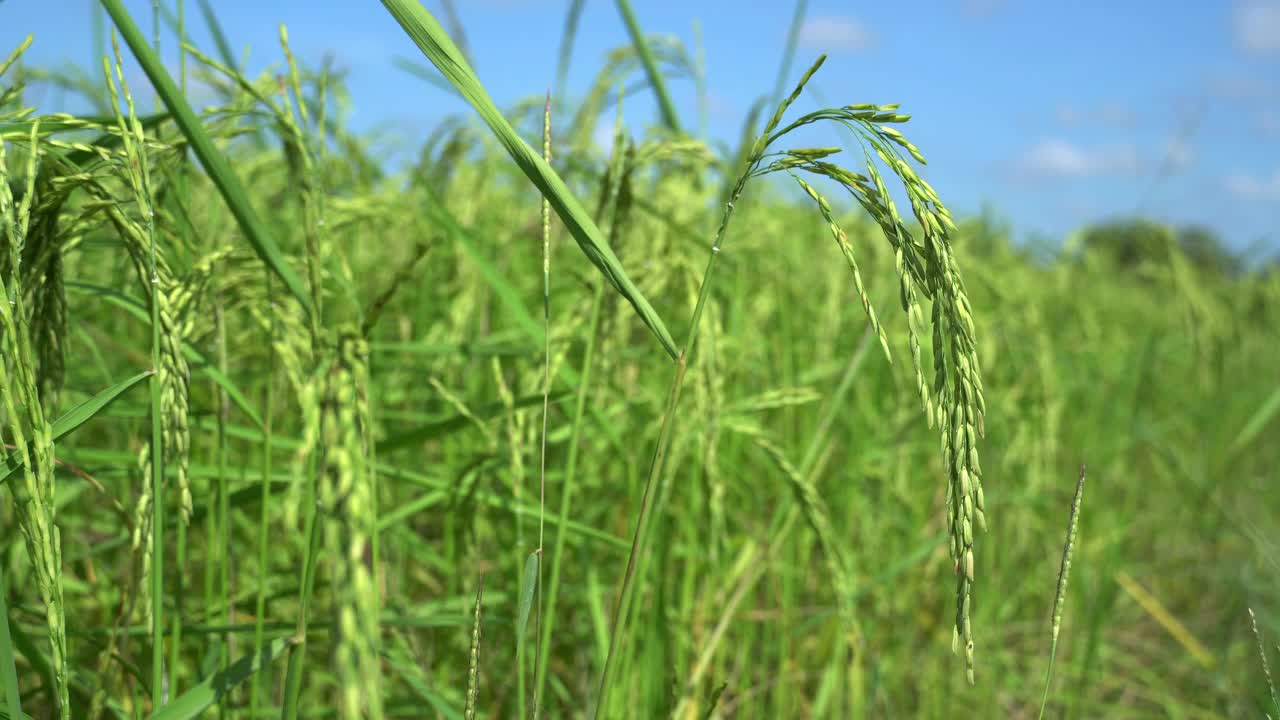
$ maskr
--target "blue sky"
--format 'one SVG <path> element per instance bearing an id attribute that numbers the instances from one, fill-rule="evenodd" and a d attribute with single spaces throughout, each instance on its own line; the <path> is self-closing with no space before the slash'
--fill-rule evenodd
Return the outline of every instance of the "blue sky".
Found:
<path id="1" fill-rule="evenodd" d="M 1175 0 L 1153 1 L 945 0 L 861 3 L 811 0 L 793 76 L 823 51 L 830 56 L 814 85 L 828 103 L 898 102 L 915 117 L 904 130 L 931 160 L 924 174 L 953 209 L 963 215 L 989 207 L 1009 222 L 1017 236 L 1059 236 L 1085 222 L 1138 211 L 1176 223 L 1200 223 L 1215 228 L 1233 248 L 1280 251 L 1280 0 Z M 399 143 L 417 143 L 441 117 L 468 110 L 462 102 L 394 68 L 393 56 L 419 57 L 414 47 L 378 2 L 213 0 L 234 47 L 249 50 L 253 71 L 280 61 L 276 28 L 285 22 L 296 54 L 311 64 L 331 52 L 348 71 L 354 107 L 351 124 Z M 712 139 L 733 139 L 753 99 L 772 90 L 794 3 L 717 0 L 632 0 L 645 31 L 676 36 L 692 49 L 699 26 L 709 88 L 707 130 Z M 541 94 L 553 81 L 567 0 L 455 0 L 477 71 L 499 105 Z M 91 0 L 1 0 L 0 51 L 6 52 L 30 32 L 36 36 L 28 61 L 42 66 L 93 61 Z M 586 0 L 566 96 L 582 95 L 610 49 L 627 43 L 627 34 L 612 0 Z M 693 83 L 675 81 L 671 89 L 686 128 L 699 127 Z M 633 126 L 656 116 L 648 94 L 629 100 L 626 114 Z M 187 0 L 193 43 L 213 52 L 193 0 Z M 151 2 L 125 2 L 139 24 L 150 27 Z M 45 96 L 41 109 L 59 110 L 57 97 Z M 439 0 L 424 0 L 427 8 L 443 19 Z M 166 57 L 174 57 L 174 39 L 166 37 Z M 801 101 L 801 110 L 815 106 L 812 96 Z M 841 141 L 833 132 L 822 144 Z"/>

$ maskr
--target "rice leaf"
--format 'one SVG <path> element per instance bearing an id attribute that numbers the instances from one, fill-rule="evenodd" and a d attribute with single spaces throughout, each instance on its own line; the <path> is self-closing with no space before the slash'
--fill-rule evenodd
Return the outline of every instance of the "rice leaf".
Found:
<path id="1" fill-rule="evenodd" d="M 153 371 L 149 370 L 113 385 L 77 406 L 54 422 L 51 433 L 53 441 L 58 441 L 75 430 L 102 411 L 113 401 L 125 392 L 152 375 Z M 7 455 L 0 466 L 0 483 L 4 482 L 10 475 L 21 467 L 21 461 L 16 450 Z"/>
<path id="2" fill-rule="evenodd" d="M 199 717 L 209 708 L 223 699 L 239 684 L 270 664 L 287 648 L 295 644 L 292 638 L 280 638 L 265 644 L 255 652 L 242 658 L 222 671 L 216 673 L 149 716 L 149 720 L 189 720 Z"/>
<path id="3" fill-rule="evenodd" d="M 1280 387 L 1277 387 L 1273 392 L 1262 404 L 1236 437 L 1230 447 L 1230 452 L 1235 453 L 1250 443 L 1280 411 Z"/>
<path id="4" fill-rule="evenodd" d="M 528 620 L 531 610 L 538 579 L 539 554 L 535 551 L 529 554 L 526 560 L 521 585 L 517 631 L 517 639 L 519 643 L 523 643 Z"/>
<path id="5" fill-rule="evenodd" d="M 582 250 L 620 294 L 628 301 L 673 359 L 679 354 L 675 342 L 664 322 L 626 273 L 602 232 L 556 172 L 518 134 L 497 108 L 459 50 L 438 22 L 420 3 L 413 0 L 383 0 L 383 4 L 423 53 L 462 94 L 479 114 L 520 169 L 551 204 Z"/>
<path id="6" fill-rule="evenodd" d="M 644 68 L 648 79 L 657 99 L 662 120 L 665 127 L 674 132 L 680 132 L 680 125 L 673 104 L 655 60 L 638 22 L 629 0 L 616 0 L 616 5 L 627 28 L 631 41 Z"/>

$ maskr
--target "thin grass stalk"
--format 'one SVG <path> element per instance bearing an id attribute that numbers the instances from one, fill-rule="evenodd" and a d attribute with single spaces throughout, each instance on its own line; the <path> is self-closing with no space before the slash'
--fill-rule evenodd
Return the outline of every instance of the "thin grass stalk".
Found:
<path id="1" fill-rule="evenodd" d="M 265 386 L 262 471 L 260 494 L 258 553 L 258 582 L 255 605 L 254 640 L 253 647 L 261 647 L 264 641 L 267 583 L 270 573 L 270 512 L 273 445 L 272 441 L 275 398 L 274 383 L 276 372 L 276 314 L 271 312 L 267 346 L 267 366 Z M 250 715 L 257 716 L 261 701 L 262 673 L 255 673 L 250 684 Z M 271 296 L 271 276 L 268 272 L 265 278 L 268 298 Z"/>
<path id="2" fill-rule="evenodd" d="M 297 720 L 300 708 L 299 701 L 306 660 L 308 620 L 315 585 L 315 569 L 320 547 L 319 521 L 313 486 L 306 501 L 307 509 L 305 524 L 305 535 L 307 539 L 299 592 L 300 604 L 298 619 L 287 665 L 283 695 L 282 720 Z M 314 487 L 314 470 L 308 474 Z"/>
<path id="3" fill-rule="evenodd" d="M 547 440 L 549 416 L 549 399 L 551 387 L 551 322 L 550 315 L 551 211 L 549 203 L 545 197 L 541 199 L 541 220 L 543 261 L 544 359 L 542 424 L 540 446 L 539 494 L 539 519 L 537 552 L 538 560 L 537 612 L 535 616 L 535 669 L 532 717 L 536 719 L 539 715 L 538 660 L 541 656 L 542 638 L 541 632 L 542 614 L 542 573 L 545 543 L 545 509 Z M 549 166 L 551 162 L 551 95 L 549 90 L 546 95 L 543 123 L 543 159 Z M 522 663 L 521 674 L 525 670 Z"/>
<path id="4" fill-rule="evenodd" d="M 142 128 L 137 121 L 131 94 L 125 81 L 118 39 L 112 32 L 112 43 L 116 61 L 115 76 L 119 83 L 119 92 L 112 76 L 110 61 L 103 57 L 104 68 L 116 118 L 124 143 L 128 165 L 127 172 L 139 213 L 143 219 L 143 240 L 146 244 L 146 256 L 151 328 L 151 361 L 155 373 L 149 381 L 151 406 L 150 473 L 150 527 L 146 533 L 146 551 L 150 559 L 148 608 L 151 620 L 151 696 L 153 713 L 164 706 L 168 696 L 164 651 L 164 549 L 165 509 L 164 494 L 165 458 L 164 371 L 161 308 L 163 299 L 156 250 L 156 231 L 148 160 Z M 119 105 L 119 93 L 123 93 L 132 127 L 128 127 Z"/>
<path id="5" fill-rule="evenodd" d="M 763 155 L 770 126 L 755 144 L 738 179 L 728 197 L 703 274 L 684 346 L 677 356 L 667 402 L 663 414 L 656 446 L 645 481 L 632 542 L 612 623 L 609 647 L 599 685 L 594 715 L 598 720 L 607 710 L 617 665 L 618 647 L 624 639 L 636 587 L 637 563 L 646 554 L 649 541 L 651 508 L 656 488 L 660 484 L 674 425 L 674 415 L 679 403 L 688 366 L 688 358 L 695 345 L 702 316 L 721 249 L 734 208 Z M 792 97 L 793 101 L 805 83 L 821 64 L 820 60 L 804 77 Z M 778 107 L 775 118 L 779 118 L 789 102 Z"/>
<path id="6" fill-rule="evenodd" d="M 1050 691 L 1067 590 L 1072 554 L 1074 548 L 1080 509 L 1086 476 L 1086 465 L 1082 463 L 1069 515 L 1068 529 L 1058 576 L 1052 613 L 1050 654 L 1046 673 L 1038 718 L 1044 718 Z"/>
<path id="7" fill-rule="evenodd" d="M 229 423 L 230 405 L 225 389 L 220 386 L 215 388 L 216 406 L 217 477 L 216 482 L 216 525 L 218 529 L 217 546 L 218 550 L 220 609 L 224 622 L 230 624 L 233 610 L 230 579 L 231 550 L 230 545 L 231 535 L 228 479 L 229 467 L 227 427 Z M 213 310 L 216 336 L 217 366 L 224 373 L 228 370 L 229 362 L 223 304 L 220 296 L 215 296 Z M 234 652 L 230 637 L 219 651 L 219 672 L 226 672 Z M 223 708 L 220 704 L 220 715 Z"/>

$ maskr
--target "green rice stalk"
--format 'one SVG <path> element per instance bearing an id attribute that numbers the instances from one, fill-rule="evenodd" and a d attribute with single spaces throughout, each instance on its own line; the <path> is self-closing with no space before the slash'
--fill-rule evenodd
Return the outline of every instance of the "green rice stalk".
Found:
<path id="1" fill-rule="evenodd" d="M 339 694 L 339 713 L 342 718 L 383 717 L 379 652 L 380 640 L 377 592 L 367 560 L 371 532 L 377 521 L 372 515 L 371 469 L 367 462 L 369 422 L 368 393 L 368 345 L 355 328 L 340 331 L 335 342 L 333 359 L 317 379 L 322 385 L 319 435 L 311 439 L 320 443 L 308 449 L 318 454 L 320 472 L 316 498 L 324 519 L 324 556 L 329 559 L 336 604 L 334 658 Z"/>
<path id="2" fill-rule="evenodd" d="M 606 287 L 600 282 L 593 295 L 582 363 L 581 378 L 578 384 L 568 446 L 565 473 L 557 516 L 555 543 L 551 554 L 545 615 L 546 619 L 541 629 L 539 641 L 540 646 L 535 672 L 535 699 L 544 697 L 560 588 L 560 578 L 567 534 L 565 530 L 571 510 L 578 479 L 577 471 L 587 407 L 586 402 L 596 361 L 597 344 Z M 615 125 L 614 159 L 605 178 L 605 186 L 599 200 L 596 217 L 612 216 L 608 232 L 615 233 L 619 226 L 617 214 L 617 186 L 627 158 L 622 127 L 621 107 Z"/>
<path id="3" fill-rule="evenodd" d="M 535 673 L 532 717 L 536 719 L 539 715 L 539 684 L 537 660 L 541 656 L 542 588 L 542 560 L 544 556 L 545 538 L 546 463 L 550 397 L 552 376 L 550 303 L 551 233 L 551 214 L 550 205 L 544 196 L 541 200 L 541 218 L 543 266 L 544 354 L 542 424 L 540 444 L 539 493 L 539 521 L 535 584 L 537 588 L 538 611 L 535 617 Z M 543 124 L 543 159 L 549 166 L 551 162 L 551 96 L 548 90 L 545 102 Z M 523 674 L 523 661 L 520 668 Z"/>
<path id="4" fill-rule="evenodd" d="M 718 258 L 734 208 L 748 182 L 754 175 L 768 145 L 768 135 L 775 129 L 786 110 L 799 96 L 804 86 L 825 60 L 825 56 L 817 61 L 801 79 L 790 96 L 780 104 L 764 132 L 754 144 L 748 160 L 732 190 L 717 229 L 690 322 L 685 346 L 676 357 L 676 365 L 655 448 L 645 482 L 631 547 L 612 623 L 609 648 L 599 686 L 594 714 L 597 719 L 609 711 L 609 701 L 617 666 L 618 648 L 627 635 L 627 626 L 636 589 L 637 565 L 647 554 L 651 527 L 650 518 L 655 495 L 662 495 L 660 484 L 663 477 L 674 424 L 674 415 L 678 406 L 688 365 L 688 357 L 695 344 Z"/>
<path id="5" fill-rule="evenodd" d="M 4 141 L 0 141 L 0 231 L 8 258 L 8 272 L 0 275 L 0 376 L 0 398 L 9 426 L 11 444 L 17 451 L 22 469 L 21 480 L 8 483 L 15 500 L 15 515 L 29 555 L 44 606 L 59 717 L 70 719 L 69 683 L 60 535 L 56 520 L 53 436 L 41 404 L 35 356 L 27 329 L 22 326 L 26 311 L 20 280 L 22 250 L 30 228 L 30 205 L 34 192 L 38 153 L 37 139 L 38 125 L 33 123 L 28 140 L 29 153 L 24 194 L 20 205 L 15 208 Z"/>

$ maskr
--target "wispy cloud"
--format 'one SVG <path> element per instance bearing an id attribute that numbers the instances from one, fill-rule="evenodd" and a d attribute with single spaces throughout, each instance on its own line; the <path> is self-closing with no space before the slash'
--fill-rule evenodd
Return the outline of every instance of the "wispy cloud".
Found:
<path id="1" fill-rule="evenodd" d="M 1092 148 L 1083 147 L 1059 138 L 1049 138 L 1041 141 L 1023 153 L 1015 162 L 1014 169 L 1018 175 L 1025 178 L 1048 179 L 1077 179 L 1110 175 L 1132 175 L 1137 173 L 1141 166 L 1136 148 L 1132 144 L 1120 143 Z"/>
<path id="2" fill-rule="evenodd" d="M 1273 54 L 1280 53 L 1280 0 L 1246 0 L 1237 5 L 1233 13 L 1232 22 L 1236 47 L 1247 54 Z"/>
<path id="3" fill-rule="evenodd" d="M 799 37 L 801 45 L 808 49 L 820 52 L 856 52 L 871 49 L 877 45 L 878 39 L 874 32 L 863 23 L 853 18 L 841 17 L 815 17 L 806 19 L 800 30 Z"/>
<path id="4" fill-rule="evenodd" d="M 1226 188 L 1230 193 L 1245 198 L 1280 202 L 1280 168 L 1274 172 L 1270 178 L 1258 178 L 1250 175 L 1240 174 L 1228 176 L 1224 181 Z"/>

